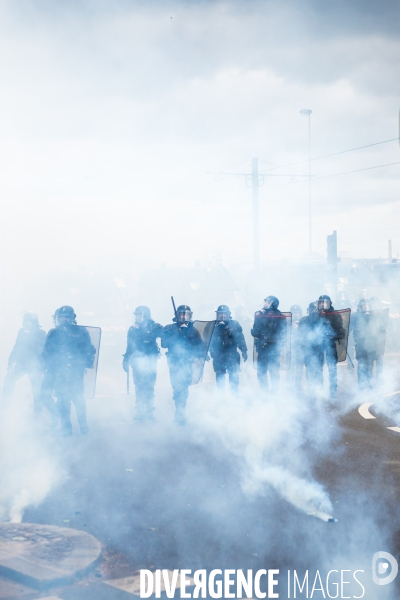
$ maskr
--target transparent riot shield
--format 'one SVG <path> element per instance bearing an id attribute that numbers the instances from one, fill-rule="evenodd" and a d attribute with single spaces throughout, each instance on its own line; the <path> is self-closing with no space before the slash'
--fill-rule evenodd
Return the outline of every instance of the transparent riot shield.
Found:
<path id="1" fill-rule="evenodd" d="M 86 368 L 84 376 L 84 399 L 90 399 L 94 398 L 95 394 L 97 372 L 101 335 L 101 328 L 97 327 L 85 326 L 77 326 L 86 330 L 89 335 L 91 343 L 95 351 L 93 359 L 93 363 L 91 367 Z"/>
<path id="2" fill-rule="evenodd" d="M 344 309 L 336 311 L 320 312 L 320 317 L 325 320 L 326 325 L 323 332 L 326 339 L 331 339 L 336 343 L 337 358 L 338 362 L 346 361 L 349 332 L 351 309 Z"/>
<path id="3" fill-rule="evenodd" d="M 263 351 L 263 348 L 269 348 L 272 353 L 274 350 L 279 353 L 280 370 L 289 370 L 291 365 L 291 343 L 292 321 L 292 313 L 288 312 L 281 312 L 279 315 L 273 315 L 260 313 L 256 313 L 254 317 L 255 319 L 254 325 L 260 332 L 260 337 L 254 338 L 253 349 L 253 367 L 257 369 L 259 353 Z M 258 318 L 262 320 L 259 323 L 259 327 L 256 326 Z"/>
<path id="4" fill-rule="evenodd" d="M 370 352 L 374 352 L 378 355 L 383 355 L 385 351 L 386 333 L 388 326 L 389 308 L 370 311 L 368 314 L 367 337 L 365 341 L 366 350 Z"/>
<path id="5" fill-rule="evenodd" d="M 204 366 L 208 352 L 213 332 L 215 327 L 216 321 L 194 321 L 193 324 L 194 327 L 199 333 L 204 345 L 202 356 L 195 358 L 192 367 L 192 380 L 190 385 L 198 384 L 201 380 L 203 374 Z"/>

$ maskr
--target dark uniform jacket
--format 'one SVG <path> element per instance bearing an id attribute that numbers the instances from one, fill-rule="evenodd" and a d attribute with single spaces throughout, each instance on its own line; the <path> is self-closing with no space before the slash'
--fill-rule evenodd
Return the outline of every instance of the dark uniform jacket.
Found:
<path id="1" fill-rule="evenodd" d="M 210 353 L 213 358 L 222 354 L 232 352 L 236 352 L 238 347 L 242 353 L 247 353 L 247 347 L 241 326 L 236 320 L 230 319 L 228 321 L 222 322 L 217 322 L 213 334 L 210 345 Z"/>
<path id="2" fill-rule="evenodd" d="M 256 348 L 258 352 L 268 348 L 275 351 L 279 352 L 285 338 L 287 325 L 286 323 L 286 319 L 278 309 L 263 309 L 256 312 L 254 323 L 251 333 L 255 340 Z"/>
<path id="3" fill-rule="evenodd" d="M 127 348 L 124 357 L 125 361 L 129 361 L 130 357 L 134 358 L 144 356 L 159 355 L 159 348 L 156 340 L 163 334 L 163 328 L 160 324 L 156 323 L 151 319 L 149 319 L 144 323 L 143 323 L 138 326 L 131 326 L 128 331 L 127 338 Z"/>
<path id="4" fill-rule="evenodd" d="M 42 364 L 45 370 L 55 371 L 68 370 L 75 370 L 83 373 L 84 369 L 92 367 L 96 351 L 91 342 L 89 334 L 85 327 L 74 325 L 68 325 L 51 329 L 47 334 L 42 355 Z"/>
<path id="5" fill-rule="evenodd" d="M 361 354 L 381 355 L 384 354 L 385 346 L 388 310 L 377 310 L 366 313 L 360 311 L 356 311 L 351 320 L 350 325 L 350 330 L 352 330 L 355 344 L 356 355 L 357 359 Z"/>
<path id="6" fill-rule="evenodd" d="M 21 328 L 18 333 L 16 341 L 12 351 L 10 355 L 8 363 L 9 367 L 16 363 L 24 369 L 37 368 L 39 364 L 45 341 L 46 335 L 40 327 L 32 329 Z"/>
<path id="7" fill-rule="evenodd" d="M 307 353 L 318 352 L 326 352 L 337 359 L 337 353 L 336 342 L 345 338 L 346 333 L 343 327 L 343 321 L 341 315 L 336 312 L 332 309 L 313 313 L 304 318 L 303 322 L 300 328 L 301 333 L 306 335 L 302 340 L 302 343 L 305 348 Z"/>
<path id="8" fill-rule="evenodd" d="M 167 356 L 169 362 L 178 363 L 191 363 L 196 358 L 203 356 L 205 352 L 204 344 L 199 333 L 191 321 L 184 324 L 173 323 L 164 327 L 161 338 L 161 346 L 168 349 Z"/>
<path id="9" fill-rule="evenodd" d="M 356 358 L 362 353 L 368 351 L 368 347 L 370 343 L 369 336 L 369 314 L 360 311 L 356 311 L 351 320 L 351 329 L 353 333 L 354 340 L 356 352 Z"/>

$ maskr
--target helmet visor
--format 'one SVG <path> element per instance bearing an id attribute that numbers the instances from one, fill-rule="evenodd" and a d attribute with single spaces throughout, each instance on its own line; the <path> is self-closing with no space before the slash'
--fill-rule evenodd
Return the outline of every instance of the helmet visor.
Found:
<path id="1" fill-rule="evenodd" d="M 66 315 L 60 314 L 54 316 L 54 322 L 56 327 L 62 327 L 68 325 L 70 325 L 74 323 L 74 317 L 71 315 Z"/>
<path id="2" fill-rule="evenodd" d="M 266 309 L 277 308 L 276 302 L 273 298 L 269 297 L 268 297 L 264 299 L 264 308 Z"/>
<path id="3" fill-rule="evenodd" d="M 331 307 L 331 301 L 327 299 L 322 299 L 324 300 L 318 300 L 318 311 L 322 311 L 329 310 Z"/>
<path id="4" fill-rule="evenodd" d="M 145 320 L 145 316 L 144 312 L 140 311 L 136 311 L 134 314 L 135 323 L 138 324 L 140 324 L 144 322 Z"/>
<path id="5" fill-rule="evenodd" d="M 316 303 L 310 303 L 307 309 L 307 313 L 310 314 L 316 311 Z"/>
<path id="6" fill-rule="evenodd" d="M 192 311 L 188 310 L 178 310 L 177 313 L 178 322 L 182 323 L 189 322 L 192 320 Z"/>
<path id="7" fill-rule="evenodd" d="M 371 311 L 371 306 L 370 302 L 361 302 L 359 306 L 360 312 L 366 313 Z"/>
<path id="8" fill-rule="evenodd" d="M 229 318 L 229 314 L 225 311 L 216 311 L 216 320 L 219 321 L 227 321 Z"/>

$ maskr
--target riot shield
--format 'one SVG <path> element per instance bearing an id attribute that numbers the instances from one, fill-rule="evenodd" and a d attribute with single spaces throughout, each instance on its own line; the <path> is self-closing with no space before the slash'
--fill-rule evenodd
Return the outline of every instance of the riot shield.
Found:
<path id="1" fill-rule="evenodd" d="M 385 351 L 386 335 L 388 324 L 389 308 L 384 309 L 374 310 L 368 313 L 367 339 L 365 341 L 366 350 L 370 352 L 374 352 L 378 355 L 383 355 Z"/>
<path id="2" fill-rule="evenodd" d="M 193 324 L 194 328 L 198 331 L 203 342 L 204 348 L 203 352 L 201 356 L 194 359 L 192 366 L 192 380 L 190 385 L 198 384 L 201 380 L 203 374 L 204 366 L 208 352 L 213 332 L 215 327 L 216 321 L 214 320 L 212 321 L 194 321 Z"/>
<path id="3" fill-rule="evenodd" d="M 325 312 L 324 311 L 320 312 L 320 317 L 326 320 L 325 323 L 329 323 L 329 327 L 324 327 L 324 334 L 326 338 L 331 338 L 336 344 L 337 357 L 338 362 L 346 361 L 349 332 L 351 309 L 344 309 L 342 310 L 337 310 Z"/>
<path id="4" fill-rule="evenodd" d="M 289 370 L 291 365 L 291 343 L 292 321 L 292 313 L 288 312 L 282 312 L 278 315 L 270 315 L 258 314 L 256 313 L 254 317 L 256 323 L 256 319 L 280 319 L 276 323 L 282 323 L 279 327 L 280 331 L 279 336 L 274 343 L 276 343 L 277 352 L 279 349 L 279 356 L 280 370 Z M 253 367 L 257 370 L 257 366 L 259 353 L 256 346 L 262 347 L 262 341 L 261 344 L 254 339 L 253 348 Z"/>
<path id="5" fill-rule="evenodd" d="M 90 399 L 94 398 L 95 394 L 97 372 L 101 335 L 101 328 L 97 327 L 87 326 L 77 326 L 86 330 L 90 337 L 91 343 L 95 351 L 92 367 L 86 368 L 84 376 L 84 393 L 83 395 L 85 399 Z"/>

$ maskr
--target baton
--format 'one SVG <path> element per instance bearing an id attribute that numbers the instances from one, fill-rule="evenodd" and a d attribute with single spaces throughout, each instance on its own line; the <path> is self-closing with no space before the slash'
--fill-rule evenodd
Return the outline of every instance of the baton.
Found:
<path id="1" fill-rule="evenodd" d="M 127 388 L 127 394 L 128 396 L 130 392 L 130 388 L 129 373 L 129 367 L 128 365 L 127 376 L 126 386 Z"/>
<path id="2" fill-rule="evenodd" d="M 171 299 L 174 311 L 176 321 L 178 324 L 177 312 L 173 296 L 171 296 Z"/>

